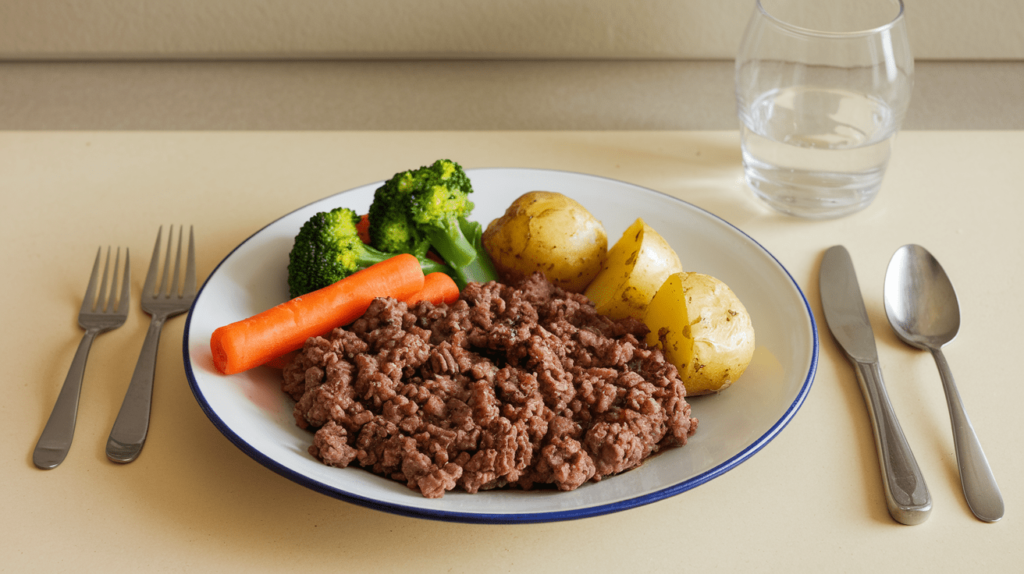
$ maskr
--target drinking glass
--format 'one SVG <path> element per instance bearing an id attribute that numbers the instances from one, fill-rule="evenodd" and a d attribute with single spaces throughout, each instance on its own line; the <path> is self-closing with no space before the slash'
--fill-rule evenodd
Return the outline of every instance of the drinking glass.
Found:
<path id="1" fill-rule="evenodd" d="M 906 114 L 912 93 L 914 64 L 907 36 L 903 0 L 758 0 L 743 37 L 735 65 L 736 99 L 741 128 L 743 162 L 746 180 L 756 195 L 778 210 L 793 215 L 819 219 L 839 217 L 866 208 L 877 195 L 892 151 L 894 138 Z"/>

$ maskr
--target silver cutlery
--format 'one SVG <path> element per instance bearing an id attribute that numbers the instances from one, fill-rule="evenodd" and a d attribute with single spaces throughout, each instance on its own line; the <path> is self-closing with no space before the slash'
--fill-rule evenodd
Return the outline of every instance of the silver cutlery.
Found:
<path id="1" fill-rule="evenodd" d="M 131 462 L 137 458 L 145 442 L 149 427 L 156 361 L 160 335 L 164 324 L 168 318 L 187 312 L 195 298 L 196 288 L 194 238 L 191 226 L 190 231 L 184 280 L 179 288 L 179 274 L 181 266 L 183 227 L 179 227 L 176 256 L 174 261 L 173 274 L 170 278 L 173 226 L 169 227 L 167 249 L 160 283 L 157 285 L 162 228 L 158 232 L 155 246 L 141 296 L 141 308 L 152 317 L 136 366 L 123 402 L 110 434 L 106 447 L 106 454 L 111 461 L 122 463 Z"/>
<path id="2" fill-rule="evenodd" d="M 883 478 L 883 485 L 889 513 L 898 522 L 910 525 L 920 524 L 928 518 L 932 507 L 931 497 L 922 474 L 900 426 L 887 394 L 878 358 L 874 337 L 849 253 L 843 246 L 834 246 L 826 251 L 820 268 L 820 290 L 825 318 L 831 332 L 855 368 L 861 390 L 868 408 Z"/>
<path id="3" fill-rule="evenodd" d="M 117 275 L 120 264 L 120 248 L 118 248 L 112 270 L 110 266 L 110 248 L 108 247 L 101 282 L 99 276 L 102 248 L 98 249 L 78 319 L 79 324 L 85 331 L 52 412 L 34 450 L 33 463 L 41 469 L 53 469 L 63 462 L 71 447 L 77 419 L 77 413 L 85 367 L 92 343 L 97 335 L 124 325 L 128 314 L 130 301 L 130 265 L 129 250 L 125 249 L 124 267 L 121 271 L 121 287 L 119 297 L 116 287 L 118 283 Z M 109 299 L 106 293 L 110 284 Z M 100 289 L 97 295 L 97 283 Z"/>
<path id="4" fill-rule="evenodd" d="M 885 308 L 890 323 L 899 338 L 911 346 L 931 352 L 939 369 L 953 429 L 954 445 L 963 491 L 970 510 L 979 519 L 986 522 L 996 522 L 1003 516 L 1004 506 L 1000 491 L 973 427 L 966 413 L 950 369 L 941 348 L 956 337 L 960 324 L 958 299 L 951 282 L 938 261 L 923 247 L 916 245 L 904 245 L 895 252 L 887 269 L 884 285 Z"/>

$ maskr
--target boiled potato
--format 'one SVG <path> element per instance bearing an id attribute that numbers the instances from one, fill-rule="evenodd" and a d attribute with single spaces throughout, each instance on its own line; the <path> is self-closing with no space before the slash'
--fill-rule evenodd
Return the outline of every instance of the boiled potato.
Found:
<path id="1" fill-rule="evenodd" d="M 513 202 L 502 217 L 491 222 L 484 231 L 482 239 L 484 247 L 492 259 L 496 269 L 504 282 L 513 283 L 539 270 L 550 282 L 568 291 L 580 293 L 601 270 L 607 253 L 607 236 L 602 223 L 576 201 L 560 193 L 540 191 L 533 191 L 523 195 Z"/>
<path id="2" fill-rule="evenodd" d="M 708 275 L 686 272 L 671 274 L 658 291 L 648 306 L 644 322 L 651 329 L 646 341 L 649 345 L 660 347 L 670 362 L 676 366 L 689 396 L 701 395 L 720 391 L 732 385 L 743 373 L 751 361 L 755 346 L 754 331 L 750 317 L 741 301 L 725 283 Z"/>
<path id="3" fill-rule="evenodd" d="M 599 313 L 615 319 L 631 316 L 643 320 L 647 305 L 668 276 L 683 269 L 678 256 L 664 239 L 639 217 L 623 234 L 609 252 L 604 268 L 583 292 L 594 305 Z"/>

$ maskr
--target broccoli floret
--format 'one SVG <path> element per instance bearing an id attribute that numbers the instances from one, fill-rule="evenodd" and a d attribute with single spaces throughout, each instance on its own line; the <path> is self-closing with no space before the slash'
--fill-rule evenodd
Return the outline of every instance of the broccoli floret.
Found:
<path id="1" fill-rule="evenodd" d="M 375 191 L 374 199 L 369 210 L 369 234 L 372 245 L 378 249 L 389 252 L 404 252 L 419 255 L 425 254 L 429 248 L 429 241 L 420 231 L 412 219 L 409 206 L 411 193 L 417 186 L 419 182 L 413 171 L 406 171 L 396 175 Z"/>
<path id="2" fill-rule="evenodd" d="M 297 297 L 334 283 L 364 268 L 394 256 L 398 252 L 385 252 L 366 245 L 360 238 L 356 226 L 361 218 L 351 209 L 341 207 L 327 212 L 316 213 L 301 227 L 289 256 L 288 281 L 291 298 Z M 417 256 L 425 273 L 440 271 L 451 274 L 452 270 L 423 256 Z"/>
<path id="3" fill-rule="evenodd" d="M 482 226 L 478 222 L 461 219 L 460 226 L 464 234 L 477 251 L 478 255 L 469 265 L 459 268 L 454 268 L 450 275 L 454 280 L 461 291 L 470 282 L 486 283 L 493 280 L 497 280 L 498 276 L 492 261 L 482 244 Z"/>
<path id="4" fill-rule="evenodd" d="M 474 208 L 467 195 L 473 191 L 468 177 L 462 167 L 450 160 L 438 160 L 431 165 L 397 174 L 376 190 L 369 213 L 371 242 L 376 248 L 388 251 L 399 251 L 422 255 L 431 247 L 447 262 L 455 268 L 465 267 L 476 258 L 478 252 L 463 232 L 461 224 Z"/>

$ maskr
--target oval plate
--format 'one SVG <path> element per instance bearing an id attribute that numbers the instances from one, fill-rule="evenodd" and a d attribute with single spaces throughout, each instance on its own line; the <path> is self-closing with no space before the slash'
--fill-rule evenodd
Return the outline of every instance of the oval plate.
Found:
<path id="1" fill-rule="evenodd" d="M 794 416 L 811 388 L 818 360 L 818 338 L 814 318 L 801 289 L 779 261 L 753 239 L 720 218 L 676 198 L 638 186 L 601 177 L 559 171 L 499 168 L 468 170 L 474 187 L 474 219 L 485 224 L 500 216 L 512 201 L 525 192 L 536 190 L 556 191 L 576 199 L 604 223 L 611 245 L 638 216 L 654 228 L 680 253 L 685 269 L 715 276 L 729 285 L 747 307 L 756 330 L 757 346 L 752 364 L 736 384 L 720 394 L 690 399 L 693 415 L 700 420 L 699 429 L 686 446 L 666 451 L 635 469 L 568 492 L 500 490 L 469 494 L 453 490 L 440 499 L 428 499 L 400 484 L 355 467 L 342 469 L 325 466 L 307 453 L 313 434 L 296 427 L 292 414 L 293 403 L 280 389 L 280 372 L 263 367 L 232 376 L 222 376 L 214 369 L 208 341 L 216 328 L 256 314 L 287 299 L 287 257 L 300 226 L 314 214 L 344 205 L 365 214 L 379 182 L 331 196 L 281 217 L 245 240 L 216 267 L 200 290 L 186 323 L 183 346 L 185 370 L 195 397 L 214 425 L 238 448 L 268 468 L 315 491 L 356 504 L 398 514 L 438 520 L 479 523 L 523 523 L 578 519 L 629 509 L 685 492 L 736 467 L 772 440 Z"/>

